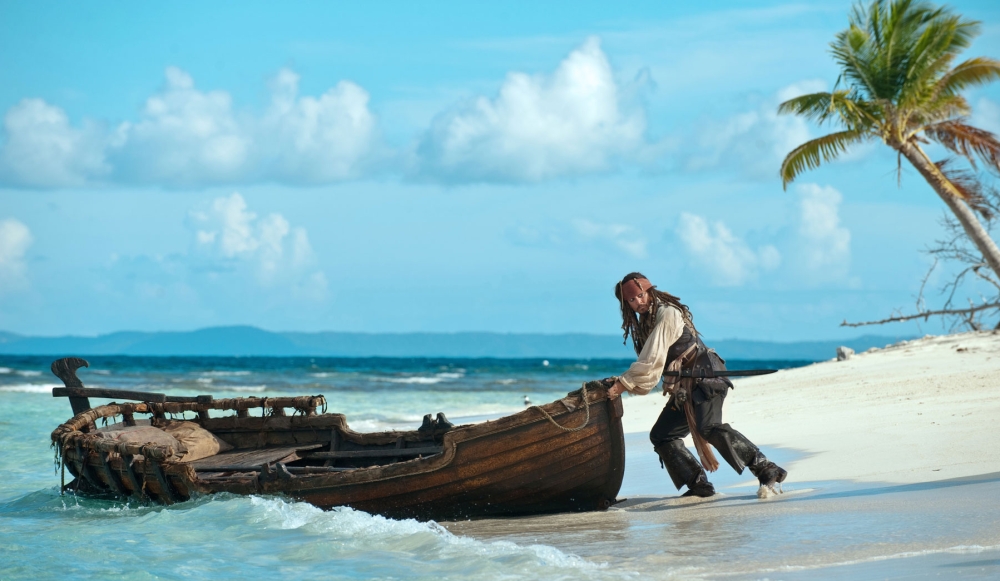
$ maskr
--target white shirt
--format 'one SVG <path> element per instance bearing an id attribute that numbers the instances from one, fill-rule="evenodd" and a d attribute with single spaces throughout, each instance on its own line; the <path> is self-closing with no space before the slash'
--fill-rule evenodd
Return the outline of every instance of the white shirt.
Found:
<path id="1" fill-rule="evenodd" d="M 680 311 L 675 307 L 661 303 L 656 313 L 656 322 L 637 359 L 619 379 L 620 383 L 632 394 L 639 395 L 646 395 L 655 387 L 662 377 L 669 349 L 682 335 L 684 327 L 684 322 Z"/>

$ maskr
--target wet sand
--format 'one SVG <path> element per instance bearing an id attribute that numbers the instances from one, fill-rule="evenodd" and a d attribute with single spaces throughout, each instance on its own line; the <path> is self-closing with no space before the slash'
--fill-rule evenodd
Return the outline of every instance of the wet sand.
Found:
<path id="1" fill-rule="evenodd" d="M 625 398 L 627 462 L 620 503 L 607 512 L 443 523 L 450 531 L 480 539 L 506 539 L 522 544 L 546 544 L 606 565 L 607 573 L 657 578 L 811 579 L 952 578 L 1000 578 L 1000 449 L 991 433 L 1000 420 L 1000 334 L 972 333 L 923 339 L 859 355 L 845 362 L 831 361 L 763 377 L 740 380 L 727 399 L 725 420 L 747 435 L 790 472 L 783 495 L 761 501 L 756 496 L 757 485 L 748 471 L 739 477 L 725 464 L 710 477 L 721 493 L 709 499 L 678 498 L 645 435 L 665 401 L 658 395 Z"/>

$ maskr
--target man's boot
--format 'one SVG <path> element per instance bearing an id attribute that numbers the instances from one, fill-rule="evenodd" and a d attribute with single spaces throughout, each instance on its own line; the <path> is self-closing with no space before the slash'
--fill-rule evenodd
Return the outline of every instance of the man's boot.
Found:
<path id="1" fill-rule="evenodd" d="M 750 470 L 759 480 L 761 487 L 767 488 L 776 493 L 781 493 L 781 483 L 787 478 L 787 471 L 783 469 L 767 459 L 763 454 L 759 453 L 753 464 L 749 465 Z"/>
<path id="2" fill-rule="evenodd" d="M 706 436 L 706 440 L 714 446 L 724 458 L 738 473 L 742 474 L 744 467 L 748 467 L 753 475 L 757 477 L 762 488 L 766 488 L 775 493 L 780 492 L 780 483 L 786 479 L 787 475 L 786 471 L 767 459 L 763 453 L 751 442 L 747 438 L 727 424 L 721 424 L 712 428 Z"/>
<path id="3" fill-rule="evenodd" d="M 704 470 L 701 465 L 685 446 L 682 440 L 678 439 L 655 445 L 654 449 L 660 457 L 661 464 L 667 471 L 673 483 L 678 490 L 685 485 L 689 488 L 682 496 L 690 496 L 709 497 L 715 494 L 714 487 L 708 480 Z"/>

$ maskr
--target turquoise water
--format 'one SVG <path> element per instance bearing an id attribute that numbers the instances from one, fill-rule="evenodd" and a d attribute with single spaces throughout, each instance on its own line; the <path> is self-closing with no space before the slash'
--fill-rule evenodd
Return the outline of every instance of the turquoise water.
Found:
<path id="1" fill-rule="evenodd" d="M 208 496 L 165 508 L 60 495 L 49 432 L 72 415 L 67 400 L 51 398 L 51 387 L 60 384 L 47 370 L 51 357 L 0 357 L 0 580 L 41 579 L 242 579 L 266 575 L 281 579 L 636 579 L 637 572 L 610 566 L 607 560 L 584 558 L 578 550 L 529 539 L 494 539 L 454 533 L 436 523 L 392 520 L 349 509 L 321 511 L 307 504 L 278 497 Z M 350 426 L 360 431 L 417 427 L 423 414 L 443 411 L 456 423 L 496 417 L 523 409 L 525 394 L 536 404 L 554 400 L 588 380 L 621 373 L 628 361 L 245 358 L 136 358 L 94 357 L 79 374 L 85 385 L 192 395 L 208 393 L 218 396 L 324 394 L 332 411 L 347 413 Z M 789 367 L 796 362 L 753 362 L 744 366 Z"/>

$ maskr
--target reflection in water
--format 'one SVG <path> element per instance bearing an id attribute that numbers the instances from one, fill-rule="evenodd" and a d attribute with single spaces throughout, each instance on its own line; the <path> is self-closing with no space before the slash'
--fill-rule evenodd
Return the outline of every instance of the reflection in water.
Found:
<path id="1" fill-rule="evenodd" d="M 907 486 L 857 486 L 846 483 L 825 483 L 814 489 L 791 489 L 786 495 L 763 501 L 748 493 L 721 495 L 708 499 L 668 497 L 631 498 L 606 512 L 442 523 L 451 532 L 478 538 L 550 545 L 620 571 L 654 574 L 659 578 L 722 577 L 754 578 L 780 572 L 782 578 L 837 577 L 844 566 L 851 570 L 850 578 L 867 578 L 867 572 L 885 571 L 878 563 L 891 559 L 895 571 L 909 572 L 911 576 L 925 576 L 928 559 L 939 567 L 950 562 L 964 573 L 976 568 L 997 572 L 999 566 L 979 553 L 1000 550 L 1000 506 L 988 499 L 1000 498 L 1000 473 Z M 788 577 L 798 571 L 809 575 Z"/>

